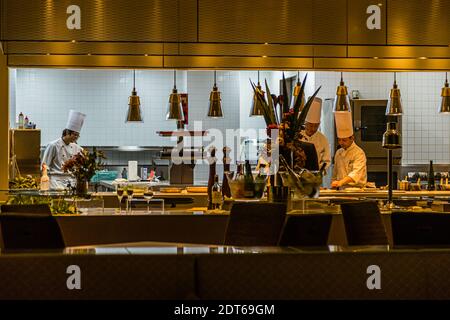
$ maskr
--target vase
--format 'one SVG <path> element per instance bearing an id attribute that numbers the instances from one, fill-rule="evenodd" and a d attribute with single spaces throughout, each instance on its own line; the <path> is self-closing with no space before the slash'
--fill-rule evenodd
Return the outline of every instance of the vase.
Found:
<path id="1" fill-rule="evenodd" d="M 87 195 L 88 189 L 88 183 L 87 179 L 83 178 L 77 178 L 76 183 L 76 192 L 75 192 L 77 196 L 84 197 Z"/>

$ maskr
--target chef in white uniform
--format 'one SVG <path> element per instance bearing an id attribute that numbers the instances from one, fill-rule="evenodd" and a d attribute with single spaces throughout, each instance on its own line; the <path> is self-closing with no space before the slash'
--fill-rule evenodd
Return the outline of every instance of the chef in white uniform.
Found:
<path id="1" fill-rule="evenodd" d="M 63 130 L 62 137 L 49 143 L 44 153 L 42 164 L 46 164 L 48 168 L 48 173 L 50 180 L 50 188 L 58 190 L 65 189 L 69 183 L 73 186 L 75 186 L 76 181 L 72 175 L 63 172 L 62 167 L 66 161 L 83 150 L 76 142 L 79 137 L 86 115 L 76 111 L 70 110 L 66 128 Z"/>
<path id="2" fill-rule="evenodd" d="M 324 163 L 326 164 L 325 171 L 330 167 L 331 161 L 330 146 L 328 140 L 325 135 L 318 131 L 320 125 L 321 119 L 322 103 L 322 99 L 315 97 L 306 117 L 305 122 L 305 130 L 302 131 L 302 140 L 306 142 L 313 143 L 315 147 L 317 153 L 319 168 L 320 169 Z"/>
<path id="3" fill-rule="evenodd" d="M 335 119 L 338 142 L 341 148 L 335 152 L 334 165 L 331 188 L 343 188 L 351 186 L 364 187 L 367 182 L 367 175 L 366 156 L 364 151 L 354 143 L 354 136 L 352 118 L 351 112 L 335 112 Z"/>

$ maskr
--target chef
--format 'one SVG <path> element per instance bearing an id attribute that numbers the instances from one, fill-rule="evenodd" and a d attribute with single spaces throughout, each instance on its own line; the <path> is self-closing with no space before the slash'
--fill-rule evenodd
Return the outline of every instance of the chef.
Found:
<path id="1" fill-rule="evenodd" d="M 302 131 L 303 141 L 308 142 L 314 144 L 317 154 L 318 162 L 318 166 L 320 170 L 325 163 L 325 170 L 327 170 L 331 163 L 330 146 L 328 140 L 325 135 L 318 131 L 321 121 L 322 99 L 315 97 L 309 110 L 305 120 L 305 129 Z"/>
<path id="2" fill-rule="evenodd" d="M 358 187 L 364 187 L 367 182 L 367 176 L 366 157 L 364 152 L 354 141 L 353 125 L 351 112 L 335 112 L 335 119 L 338 142 L 341 148 L 335 152 L 334 165 L 331 188 L 344 188 L 352 185 Z"/>
<path id="3" fill-rule="evenodd" d="M 48 144 L 44 153 L 42 164 L 46 164 L 48 168 L 48 173 L 50 180 L 50 189 L 61 190 L 67 188 L 68 184 L 75 186 L 75 178 L 70 174 L 63 172 L 62 168 L 65 162 L 78 153 L 83 150 L 76 142 L 80 136 L 80 132 L 84 122 L 86 115 L 82 113 L 72 110 L 70 110 L 68 120 L 65 128 L 62 133 L 62 137 Z"/>

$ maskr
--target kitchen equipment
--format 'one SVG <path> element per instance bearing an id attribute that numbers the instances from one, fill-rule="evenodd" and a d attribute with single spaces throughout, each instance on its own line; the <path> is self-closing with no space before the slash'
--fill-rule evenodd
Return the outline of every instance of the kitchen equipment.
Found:
<path id="1" fill-rule="evenodd" d="M 17 176 L 24 175 L 22 176 L 30 175 L 34 177 L 40 177 L 40 156 L 41 132 L 39 129 L 35 130 L 31 129 L 10 129 L 10 179 L 14 179 Z"/>
<path id="2" fill-rule="evenodd" d="M 138 171 L 138 162 L 136 161 L 128 161 L 128 180 L 131 181 L 135 181 L 139 180 Z"/>

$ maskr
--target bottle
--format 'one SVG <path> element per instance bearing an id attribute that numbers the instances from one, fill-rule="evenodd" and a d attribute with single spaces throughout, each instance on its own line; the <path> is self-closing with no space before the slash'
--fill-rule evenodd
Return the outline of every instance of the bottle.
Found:
<path id="1" fill-rule="evenodd" d="M 211 194 L 212 202 L 211 200 L 212 206 L 211 204 L 211 209 L 221 209 L 222 204 L 223 200 L 222 195 L 222 189 L 219 183 L 219 178 L 217 174 L 216 174 L 214 178 L 214 183 L 211 190 Z"/>
<path id="2" fill-rule="evenodd" d="M 24 128 L 28 128 L 29 126 L 29 120 L 27 116 L 25 116 L 24 123 Z"/>
<path id="3" fill-rule="evenodd" d="M 249 160 L 245 160 L 245 165 L 244 184 L 244 197 L 247 198 L 253 198 L 254 196 L 254 181 L 253 177 Z"/>
<path id="4" fill-rule="evenodd" d="M 230 160 L 229 154 L 231 150 L 230 148 L 224 147 L 223 150 L 223 161 L 224 169 L 222 185 L 222 193 L 224 197 L 231 198 L 231 192 L 230 188 L 226 174 L 230 171 Z"/>
<path id="5" fill-rule="evenodd" d="M 24 127 L 24 116 L 22 112 L 21 111 L 18 117 L 18 123 L 19 129 L 23 129 Z"/>
<path id="6" fill-rule="evenodd" d="M 45 191 L 49 190 L 50 186 L 49 178 L 48 175 L 47 170 L 47 166 L 44 162 L 42 165 L 42 174 L 40 182 L 40 189 L 41 191 Z"/>
<path id="7" fill-rule="evenodd" d="M 210 165 L 209 166 L 208 190 L 208 209 L 212 209 L 212 188 L 214 184 L 214 180 L 216 175 L 216 159 L 215 154 L 216 150 L 213 146 L 210 150 L 210 157 L 208 160 Z"/>
<path id="8" fill-rule="evenodd" d="M 255 196 L 256 198 L 260 198 L 263 196 L 265 189 L 267 181 L 266 166 L 265 164 L 260 164 L 260 167 L 259 172 L 256 178 L 255 179 Z"/>
<path id="9" fill-rule="evenodd" d="M 428 175 L 428 183 L 427 190 L 430 191 L 434 191 L 435 189 L 435 183 L 434 174 L 433 165 L 433 161 L 430 160 L 429 170 Z"/>

